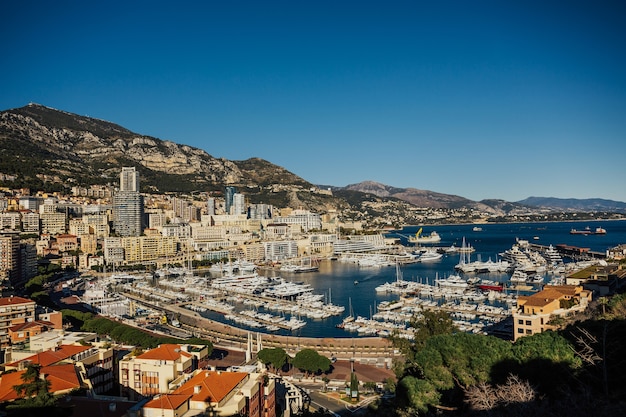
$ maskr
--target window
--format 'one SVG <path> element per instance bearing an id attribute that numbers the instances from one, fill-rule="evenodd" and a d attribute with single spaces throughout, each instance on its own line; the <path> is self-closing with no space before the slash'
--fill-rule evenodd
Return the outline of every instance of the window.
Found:
<path id="1" fill-rule="evenodd" d="M 522 328 L 518 328 L 518 333 L 523 334 L 524 333 L 524 329 Z"/>
<path id="2" fill-rule="evenodd" d="M 530 329 L 526 329 L 526 334 L 532 334 L 532 330 Z"/>
<path id="3" fill-rule="evenodd" d="M 525 322 L 521 319 L 519 319 L 518 322 L 519 325 L 523 325 L 523 322 Z"/>
<path id="4" fill-rule="evenodd" d="M 526 325 L 529 326 L 531 325 L 531 321 L 530 320 L 526 320 Z"/>

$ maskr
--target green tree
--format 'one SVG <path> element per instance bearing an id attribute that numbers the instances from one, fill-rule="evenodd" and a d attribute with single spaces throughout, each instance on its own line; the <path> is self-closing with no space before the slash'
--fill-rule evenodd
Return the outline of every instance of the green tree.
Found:
<path id="1" fill-rule="evenodd" d="M 409 340 L 394 333 L 390 338 L 393 346 L 402 353 L 403 362 L 396 362 L 395 371 L 399 378 L 407 374 L 418 375 L 418 371 L 415 357 L 418 351 L 423 348 L 428 340 L 432 337 L 438 335 L 448 335 L 453 333 L 456 329 L 452 320 L 447 312 L 443 311 L 432 311 L 428 310 L 423 312 L 420 316 L 414 316 L 409 324 L 414 330 L 414 335 L 413 340 Z"/>
<path id="2" fill-rule="evenodd" d="M 427 413 L 430 407 L 437 406 L 440 401 L 441 395 L 431 383 L 425 380 L 408 375 L 403 378 L 399 381 L 396 393 L 397 401 L 399 406 L 409 411 L 413 410 L 423 414 Z"/>
<path id="3" fill-rule="evenodd" d="M 352 372 L 351 374 L 350 385 L 349 390 L 350 388 L 350 399 L 358 402 L 360 398 L 359 386 L 359 382 L 356 373 Z"/>
<path id="4" fill-rule="evenodd" d="M 52 407 L 56 404 L 56 398 L 49 392 L 50 381 L 41 377 L 40 372 L 41 367 L 38 363 L 29 365 L 21 376 L 22 383 L 12 387 L 20 399 L 7 408 L 20 409 L 26 409 Z"/>
<path id="5" fill-rule="evenodd" d="M 327 372 L 331 366 L 331 360 L 321 355 L 316 351 L 312 349 L 302 349 L 297 353 L 292 361 L 293 366 L 309 374 L 316 374 L 322 372 Z"/>
<path id="6" fill-rule="evenodd" d="M 262 363 L 271 365 L 275 370 L 281 370 L 288 362 L 288 356 L 285 350 L 281 348 L 265 348 L 258 352 L 258 358 Z"/>

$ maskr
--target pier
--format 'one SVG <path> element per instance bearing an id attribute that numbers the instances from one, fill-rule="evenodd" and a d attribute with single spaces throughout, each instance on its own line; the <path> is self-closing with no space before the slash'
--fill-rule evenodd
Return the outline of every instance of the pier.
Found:
<path id="1" fill-rule="evenodd" d="M 590 248 L 579 247 L 563 244 L 552 245 L 556 249 L 562 257 L 566 257 L 575 260 L 606 259 L 606 253 L 591 251 Z M 549 246 L 533 243 L 529 243 L 529 247 L 533 250 L 540 252 L 544 252 L 549 249 Z"/>

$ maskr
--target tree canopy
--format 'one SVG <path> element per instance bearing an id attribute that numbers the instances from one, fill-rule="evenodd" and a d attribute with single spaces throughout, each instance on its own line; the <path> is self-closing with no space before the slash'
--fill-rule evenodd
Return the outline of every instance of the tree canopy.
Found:
<path id="1" fill-rule="evenodd" d="M 292 365 L 297 368 L 308 373 L 316 374 L 330 371 L 331 363 L 330 359 L 323 356 L 313 349 L 302 349 L 297 353 L 292 361 Z"/>

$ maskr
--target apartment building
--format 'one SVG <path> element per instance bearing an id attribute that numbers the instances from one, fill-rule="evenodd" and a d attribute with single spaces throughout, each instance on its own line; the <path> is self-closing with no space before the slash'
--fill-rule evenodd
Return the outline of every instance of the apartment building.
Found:
<path id="1" fill-rule="evenodd" d="M 63 234 L 67 232 L 67 223 L 68 225 L 67 216 L 65 213 L 55 212 L 45 212 L 41 214 L 40 213 L 41 229 L 44 233 L 48 233 L 54 235 L 59 234 Z"/>
<path id="2" fill-rule="evenodd" d="M 57 366 L 71 364 L 73 368 L 74 373 L 80 375 L 80 385 L 91 390 L 94 394 L 102 394 L 110 392 L 114 386 L 114 375 L 113 371 L 114 355 L 113 347 L 105 346 L 101 343 L 97 343 L 96 346 L 75 344 L 65 344 L 55 345 L 49 349 L 22 358 L 4 365 L 6 369 L 25 369 L 28 364 L 38 364 L 45 367 Z"/>
<path id="3" fill-rule="evenodd" d="M 10 344 L 9 333 L 9 328 L 15 325 L 24 323 L 36 320 L 35 313 L 36 302 L 32 300 L 16 296 L 6 297 L 0 298 L 0 349 L 2 349 L 2 353 L 0 356 L 0 360 L 4 361 L 6 349 Z"/>
<path id="4" fill-rule="evenodd" d="M 142 412 L 144 417 L 170 416 L 169 417 L 181 416 L 190 411 L 195 414 L 202 411 L 209 410 L 216 416 L 229 416 L 236 415 L 248 417 L 276 417 L 275 400 L 275 383 L 273 379 L 268 379 L 265 385 L 263 375 L 254 372 L 226 371 L 198 370 L 171 393 L 157 396 L 143 406 Z"/>
<path id="5" fill-rule="evenodd" d="M 18 232 L 2 232 L 0 235 L 0 280 L 8 279 L 13 284 L 19 282 L 21 278 L 19 261 L 20 251 L 20 241 Z"/>
<path id="6" fill-rule="evenodd" d="M 581 286 L 561 285 L 563 286 L 546 286 L 543 290 L 529 296 L 519 296 L 517 302 L 517 310 L 513 312 L 514 332 L 514 340 L 524 336 L 543 332 L 544 331 L 554 329 L 549 323 L 552 318 L 559 316 L 566 316 L 579 311 L 584 311 L 591 300 L 592 293 Z"/>
<path id="7" fill-rule="evenodd" d="M 119 263 L 123 262 L 127 263 L 148 261 L 155 260 L 159 258 L 172 257 L 176 255 L 178 247 L 178 239 L 174 237 L 164 237 L 156 235 L 150 236 L 127 237 L 119 238 L 109 238 L 105 239 L 103 248 L 105 259 L 107 263 Z"/>
<path id="8" fill-rule="evenodd" d="M 189 374 L 198 367 L 198 363 L 208 357 L 208 346 L 168 344 L 163 344 L 156 348 L 132 357 L 132 353 L 124 357 L 119 363 L 119 381 L 121 389 L 121 395 L 133 400 L 168 392 L 170 383 L 182 375 Z"/>

